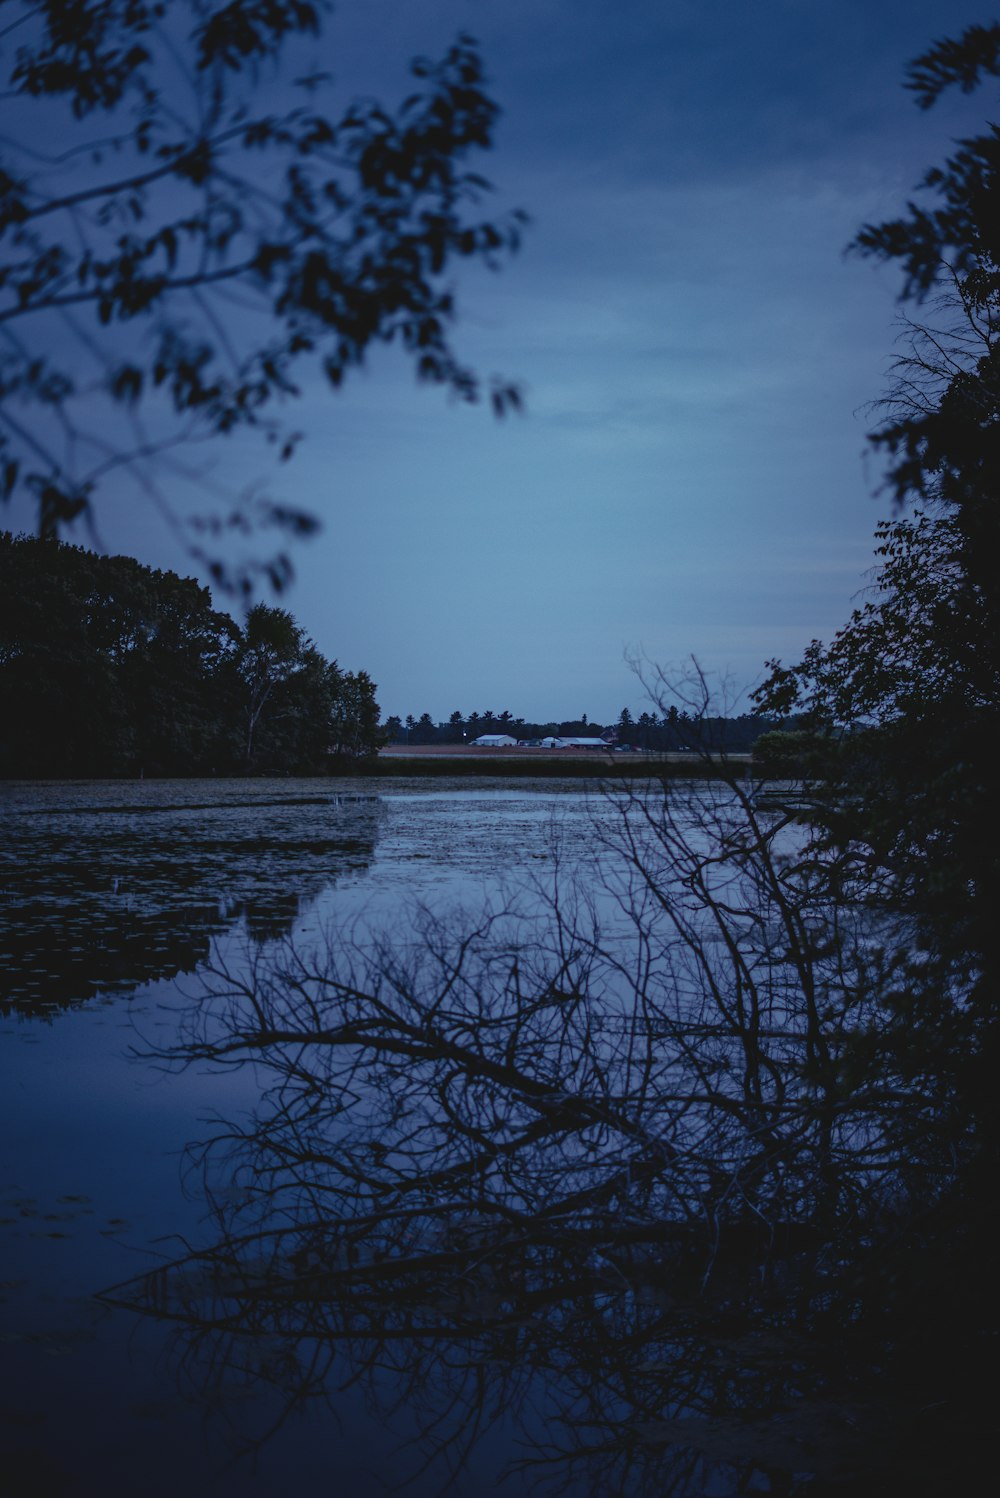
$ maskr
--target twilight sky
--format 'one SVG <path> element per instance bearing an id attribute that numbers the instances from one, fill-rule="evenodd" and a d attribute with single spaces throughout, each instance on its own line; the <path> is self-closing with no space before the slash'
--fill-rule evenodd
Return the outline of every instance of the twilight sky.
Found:
<path id="1" fill-rule="evenodd" d="M 528 397 L 526 415 L 501 422 L 416 383 L 404 362 L 385 350 L 337 396 L 307 388 L 296 420 L 308 439 L 282 480 L 285 494 L 322 515 L 323 533 L 295 550 L 297 580 L 284 600 L 326 654 L 375 677 L 384 714 L 509 709 L 528 718 L 611 717 L 646 704 L 624 658 L 632 650 L 667 665 L 690 656 L 749 684 L 771 655 L 789 660 L 844 621 L 871 559 L 871 533 L 888 500 L 873 498 L 880 469 L 865 451 L 866 403 L 881 393 L 895 334 L 897 276 L 842 252 L 863 220 L 890 216 L 951 141 L 988 112 L 985 93 L 920 113 L 901 85 L 904 65 L 932 41 L 991 15 L 960 0 L 449 0 L 337 0 L 323 58 L 345 90 L 402 98 L 412 55 L 442 53 L 460 28 L 479 38 L 503 113 L 497 149 L 477 167 L 494 182 L 496 211 L 519 205 L 533 218 L 521 253 L 498 276 L 476 268 L 458 277 L 458 351 L 481 372 L 519 378 Z M 104 544 L 155 565 L 192 571 L 180 548 L 149 512 L 123 500 L 103 512 Z M 223 453 L 238 476 L 241 454 Z"/>

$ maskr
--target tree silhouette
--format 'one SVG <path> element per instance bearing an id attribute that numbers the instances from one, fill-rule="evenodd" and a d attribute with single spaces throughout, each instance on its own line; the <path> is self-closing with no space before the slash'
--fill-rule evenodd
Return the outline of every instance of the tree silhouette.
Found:
<path id="1" fill-rule="evenodd" d="M 382 742 L 374 684 L 365 672 L 344 672 L 320 653 L 288 612 L 260 603 L 250 610 L 242 630 L 229 615 L 213 609 L 209 591 L 192 580 L 148 568 L 129 557 L 107 557 L 59 542 L 0 534 L 0 772 L 9 776 L 214 773 L 261 769 L 314 773 L 328 769 L 330 755 L 372 756 Z"/>
<path id="2" fill-rule="evenodd" d="M 962 1148 L 971 1177 L 953 1198 L 956 1219 L 982 1208 L 982 1183 L 1000 1160 L 1000 1137 L 995 1100 L 1000 964 L 995 916 L 1000 890 L 996 764 L 1000 755 L 1000 681 L 997 673 L 1000 589 L 994 558 L 1000 548 L 1000 237 L 1000 138 L 993 127 L 962 142 L 944 165 L 927 172 L 904 218 L 864 227 L 855 244 L 861 252 L 900 265 L 904 298 L 924 308 L 903 320 L 903 343 L 872 439 L 888 460 L 887 484 L 899 510 L 913 505 L 914 515 L 880 527 L 873 595 L 826 649 L 817 642 L 791 671 L 777 666 L 760 697 L 766 707 L 803 711 L 821 742 L 830 792 L 820 812 L 831 840 L 870 865 L 873 898 L 913 919 L 913 944 L 939 972 L 935 1000 L 925 981 L 900 994 L 894 1043 L 911 1055 L 914 1070 L 936 1066 L 961 1078 L 969 1133 Z M 1000 26 L 971 27 L 958 39 L 938 42 L 910 67 L 908 81 L 922 107 L 930 108 L 947 88 L 973 89 L 983 78 L 1000 76 Z"/>
<path id="3" fill-rule="evenodd" d="M 179 0 L 168 8 L 161 0 L 15 0 L 6 6 L 0 48 L 10 90 L 0 173 L 0 233 L 8 255 L 0 277 L 0 495 L 29 497 L 44 536 L 81 517 L 95 523 L 101 490 L 119 473 L 182 529 L 173 493 L 187 483 L 200 485 L 195 529 L 182 528 L 190 553 L 207 562 L 215 580 L 248 590 L 261 568 L 276 589 L 289 577 L 288 554 L 233 568 L 217 552 L 223 530 L 263 524 L 293 535 L 314 529 L 316 518 L 266 493 L 231 495 L 181 456 L 187 444 L 237 432 L 256 435 L 284 462 L 302 436 L 283 414 L 303 382 L 317 372 L 336 390 L 376 342 L 397 343 L 420 376 L 471 402 L 481 396 L 481 379 L 455 354 L 449 330 L 456 314 L 449 273 L 464 258 L 496 265 L 518 244 L 522 215 L 494 221 L 476 215 L 488 185 L 466 162 L 490 146 L 498 108 L 486 92 L 476 44 L 462 35 L 439 61 L 417 60 L 411 94 L 396 111 L 369 100 L 342 105 L 326 74 L 291 77 L 304 49 L 319 38 L 327 5 L 309 0 Z M 500 413 L 518 404 L 514 387 L 494 381 L 489 395 Z M 72 132 L 68 148 L 48 145 Z"/>

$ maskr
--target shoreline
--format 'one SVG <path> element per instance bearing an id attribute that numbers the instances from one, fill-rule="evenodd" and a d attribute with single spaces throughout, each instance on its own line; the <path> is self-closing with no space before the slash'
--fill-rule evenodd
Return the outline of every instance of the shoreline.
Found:
<path id="1" fill-rule="evenodd" d="M 628 778 L 697 777 L 712 778 L 734 772 L 741 776 L 752 772 L 752 756 L 749 752 L 707 756 L 690 752 L 644 753 L 608 753 L 552 749 L 505 748 L 484 750 L 468 746 L 392 746 L 382 749 L 377 759 L 360 764 L 331 766 L 331 775 L 356 775 L 371 778 L 390 778 L 400 776 L 435 776 L 567 778 Z"/>
<path id="2" fill-rule="evenodd" d="M 736 777 L 773 778 L 773 774 L 754 768 L 752 754 L 702 755 L 688 752 L 609 754 L 587 751 L 506 749 L 483 751 L 467 747 L 419 746 L 410 749 L 392 746 L 372 759 L 331 759 L 324 769 L 301 772 L 274 770 L 248 775 L 196 772 L 186 775 L 119 773 L 63 776 L 14 774 L 0 777 L 0 785 L 99 782 L 135 783 L 173 781 L 181 784 L 197 780 L 216 782 L 304 781 L 356 779 L 375 780 L 405 778 L 573 779 L 614 780 Z"/>

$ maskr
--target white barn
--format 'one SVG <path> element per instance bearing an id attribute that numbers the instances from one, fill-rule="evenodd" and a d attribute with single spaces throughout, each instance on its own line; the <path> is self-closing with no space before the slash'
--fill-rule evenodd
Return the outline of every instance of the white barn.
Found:
<path id="1" fill-rule="evenodd" d="M 599 750 L 607 750 L 613 747 L 605 741 L 596 737 L 547 737 L 541 740 L 541 746 L 547 748 L 577 748 Z"/>

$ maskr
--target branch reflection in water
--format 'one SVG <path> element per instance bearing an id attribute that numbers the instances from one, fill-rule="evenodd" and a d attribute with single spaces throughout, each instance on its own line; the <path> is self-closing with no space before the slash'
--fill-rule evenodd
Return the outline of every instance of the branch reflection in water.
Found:
<path id="1" fill-rule="evenodd" d="M 892 1228 L 896 1204 L 944 1171 L 929 1124 L 942 1101 L 906 1088 L 891 1074 L 854 1088 L 849 1077 L 853 1038 L 876 1033 L 895 967 L 845 896 L 851 869 L 816 856 L 792 811 L 726 773 L 714 780 L 613 789 L 599 818 L 601 890 L 588 893 L 563 875 L 475 918 L 414 911 L 409 933 L 331 929 L 318 952 L 283 945 L 212 965 L 170 1063 L 257 1067 L 265 1085 L 257 1114 L 190 1152 L 214 1216 L 215 1241 L 107 1294 L 107 1299 L 177 1323 L 179 1367 L 202 1388 L 240 1377 L 274 1394 L 274 1424 L 305 1403 L 357 1383 L 396 1436 L 415 1437 L 414 1471 L 437 1462 L 443 1484 L 498 1417 L 520 1419 L 522 1444 L 509 1463 L 523 1481 L 581 1485 L 594 1493 L 795 1492 L 807 1478 L 836 1483 L 869 1462 L 876 1432 L 887 1464 L 898 1410 L 850 1381 L 843 1354 L 859 1316 L 858 1267 Z"/>

